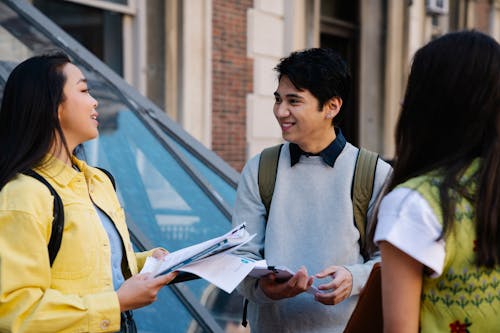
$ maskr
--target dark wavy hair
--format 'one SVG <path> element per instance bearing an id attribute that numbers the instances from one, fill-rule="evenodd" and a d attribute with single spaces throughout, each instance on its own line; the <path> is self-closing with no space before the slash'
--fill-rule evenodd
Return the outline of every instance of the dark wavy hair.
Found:
<path id="1" fill-rule="evenodd" d="M 451 192 L 464 194 L 464 189 L 459 183 L 460 177 L 475 158 L 481 157 L 477 190 L 471 198 L 474 203 L 477 243 L 476 266 L 491 267 L 500 263 L 500 46 L 494 39 L 485 34 L 475 31 L 461 31 L 447 34 L 429 43 L 417 51 L 414 57 L 403 103 L 396 129 L 396 153 L 393 173 L 385 192 L 386 193 L 407 180 L 437 169 L 443 177 L 439 192 L 443 214 L 443 231 L 441 237 L 445 237 L 448 231 L 453 227 L 456 201 Z"/>
<path id="2" fill-rule="evenodd" d="M 58 106 L 64 100 L 63 89 L 66 79 L 62 70 L 65 65 L 71 62 L 67 55 L 60 52 L 32 57 L 17 65 L 10 74 L 5 85 L 0 112 L 0 189 L 18 173 L 23 172 L 38 165 L 53 146 L 57 132 L 61 139 L 61 143 L 67 151 L 68 149 L 58 118 Z"/>
<path id="3" fill-rule="evenodd" d="M 340 97 L 344 104 L 348 102 L 351 84 L 351 75 L 348 67 L 346 63 L 337 52 L 332 49 L 326 48 L 312 48 L 301 51 L 293 52 L 286 58 L 282 58 L 280 62 L 274 69 L 278 74 L 280 80 L 284 75 L 289 79 L 296 88 L 300 90 L 306 89 L 319 100 L 319 111 L 332 97 Z"/>

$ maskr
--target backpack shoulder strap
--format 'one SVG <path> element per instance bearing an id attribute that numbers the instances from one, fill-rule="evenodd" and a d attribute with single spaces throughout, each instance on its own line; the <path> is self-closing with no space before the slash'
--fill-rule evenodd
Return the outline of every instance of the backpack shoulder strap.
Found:
<path id="1" fill-rule="evenodd" d="M 116 184 L 115 180 L 113 176 L 109 171 L 105 169 L 100 167 L 95 167 L 104 173 L 106 174 L 106 175 L 110 180 L 113 186 L 116 192 Z"/>
<path id="2" fill-rule="evenodd" d="M 268 215 L 271 203 L 274 190 L 279 159 L 280 152 L 283 144 L 279 144 L 265 149 L 261 153 L 259 162 L 258 175 L 258 183 L 260 196 L 263 203 L 266 209 L 266 216 Z"/>
<path id="3" fill-rule="evenodd" d="M 60 197 L 50 183 L 46 179 L 36 172 L 30 169 L 23 173 L 36 179 L 45 185 L 49 190 L 54 199 L 53 209 L 53 213 L 52 230 L 50 238 L 48 245 L 49 257 L 51 267 L 56 257 L 60 247 L 62 239 L 64 226 L 64 210 L 61 198 Z"/>
<path id="4" fill-rule="evenodd" d="M 360 235 L 360 248 L 366 260 L 368 256 L 366 249 L 366 230 L 368 206 L 373 193 L 375 174 L 378 158 L 378 154 L 367 150 L 363 148 L 360 148 L 357 158 L 354 175 L 352 192 L 353 210 L 355 223 Z"/>
<path id="5" fill-rule="evenodd" d="M 36 172 L 30 169 L 23 173 L 36 179 L 45 185 L 49 190 L 54 199 L 53 209 L 53 213 L 52 230 L 48 245 L 49 257 L 50 265 L 52 265 L 56 257 L 61 245 L 64 227 L 64 208 L 62 200 L 58 194 L 49 182 L 42 176 Z M 99 171 L 100 170 L 108 176 L 115 190 L 116 190 L 116 186 L 114 178 L 108 170 L 98 167 Z"/>

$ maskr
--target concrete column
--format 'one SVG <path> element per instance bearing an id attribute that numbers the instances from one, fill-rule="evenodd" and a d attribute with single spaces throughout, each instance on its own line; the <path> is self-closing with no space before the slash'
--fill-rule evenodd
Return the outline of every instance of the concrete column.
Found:
<path id="1" fill-rule="evenodd" d="M 123 60 L 123 67 L 124 77 L 127 82 L 135 87 L 141 94 L 146 95 L 146 52 L 147 48 L 146 39 L 146 7 L 145 0 L 136 0 L 135 3 L 136 7 L 135 16 L 124 15 L 123 24 L 123 47 L 124 51 Z"/>
<path id="2" fill-rule="evenodd" d="M 385 67 L 385 89 L 384 99 L 385 103 L 384 108 L 384 123 L 383 148 L 382 153 L 385 158 L 393 158 L 395 150 L 394 133 L 400 109 L 400 101 L 402 100 L 404 92 L 404 69 L 407 65 L 404 40 L 405 38 L 405 10 L 406 12 L 405 2 L 398 0 L 388 0 L 386 56 Z"/>
<path id="3" fill-rule="evenodd" d="M 305 0 L 287 0 L 284 9 L 284 49 L 285 54 L 289 54 L 290 52 L 306 48 L 307 24 L 306 17 L 307 13 Z"/>
<path id="4" fill-rule="evenodd" d="M 254 60 L 253 73 L 254 80 L 253 93 L 247 95 L 247 158 L 252 157 L 266 147 L 281 142 L 281 132 L 273 113 L 274 98 L 273 93 L 277 86 L 276 74 L 273 69 L 281 57 L 285 55 L 285 45 L 289 48 L 295 47 L 294 32 L 285 32 L 285 6 L 294 6 L 297 1 L 271 0 L 255 0 L 254 7 L 248 11 L 248 34 L 247 43 L 248 57 Z M 297 15 L 297 11 L 289 7 L 286 11 L 290 15 Z"/>
<path id="5" fill-rule="evenodd" d="M 492 0 L 490 10 L 490 20 L 489 18 L 490 24 L 489 23 L 490 30 L 490 34 L 498 41 L 500 41 L 500 0 Z"/>
<path id="6" fill-rule="evenodd" d="M 383 84 L 383 55 L 385 54 L 383 33 L 382 29 L 383 25 L 382 0 L 374 0 L 372 1 L 360 1 L 360 7 L 360 53 L 359 70 L 359 97 L 355 96 L 359 101 L 359 145 L 368 149 L 379 152 L 383 152 L 383 93 L 384 89 Z"/>
<path id="7" fill-rule="evenodd" d="M 181 2 L 183 7 L 182 12 L 182 61 L 181 96 L 180 111 L 179 120 L 183 128 L 200 141 L 207 147 L 211 147 L 211 135 L 210 131 L 211 117 L 211 90 L 206 91 L 210 86 L 207 80 L 210 80 L 210 70 L 206 67 L 211 65 L 211 60 L 210 56 L 211 52 L 211 38 L 207 38 L 207 31 L 211 33 L 211 1 L 185 0 Z"/>
<path id="8" fill-rule="evenodd" d="M 180 21 L 179 14 L 179 0 L 167 0 L 165 4 L 165 41 L 166 45 L 165 50 L 165 77 L 166 81 L 165 88 L 165 111 L 173 120 L 178 121 L 179 117 L 179 76 L 181 72 L 178 65 L 180 61 L 179 52 Z"/>

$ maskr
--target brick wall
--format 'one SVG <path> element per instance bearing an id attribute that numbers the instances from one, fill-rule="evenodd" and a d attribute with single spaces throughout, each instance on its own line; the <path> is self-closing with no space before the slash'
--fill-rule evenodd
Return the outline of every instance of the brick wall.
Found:
<path id="1" fill-rule="evenodd" d="M 490 0 L 476 0 L 475 6 L 474 21 L 475 21 L 474 28 L 480 31 L 485 33 L 489 33 L 489 31 L 490 7 L 491 7 Z"/>
<path id="2" fill-rule="evenodd" d="M 212 80 L 212 149 L 235 169 L 240 172 L 246 160 L 246 95 L 253 90 L 253 61 L 247 57 L 247 9 L 253 5 L 253 0 L 213 0 L 212 17 L 212 46 L 213 50 L 212 59 L 213 65 Z"/>

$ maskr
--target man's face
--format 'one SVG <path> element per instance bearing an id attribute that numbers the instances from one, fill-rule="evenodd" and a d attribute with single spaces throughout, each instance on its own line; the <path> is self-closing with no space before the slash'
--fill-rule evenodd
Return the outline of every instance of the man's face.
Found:
<path id="1" fill-rule="evenodd" d="M 289 142 L 296 143 L 302 150 L 313 153 L 317 153 L 326 147 L 335 138 L 335 134 L 332 128 L 332 119 L 338 112 L 342 103 L 340 99 L 336 97 L 329 101 L 320 109 L 318 107 L 318 100 L 307 90 L 298 90 L 286 76 L 282 76 L 275 94 L 275 102 L 273 110 L 275 116 L 281 128 L 283 139 Z"/>

